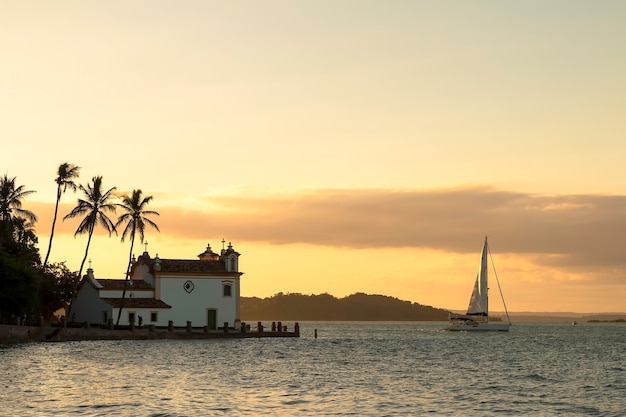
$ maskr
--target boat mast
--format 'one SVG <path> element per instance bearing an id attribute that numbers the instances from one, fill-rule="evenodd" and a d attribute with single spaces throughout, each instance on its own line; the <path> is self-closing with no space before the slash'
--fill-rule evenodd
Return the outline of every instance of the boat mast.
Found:
<path id="1" fill-rule="evenodd" d="M 511 322 L 506 304 L 504 299 L 503 294 L 499 281 L 495 267 L 495 264 L 493 260 L 492 254 L 489 247 L 488 248 L 487 242 L 485 242 L 491 260 L 492 266 L 494 273 L 501 298 L 505 311 L 508 323 L 511 324 Z"/>

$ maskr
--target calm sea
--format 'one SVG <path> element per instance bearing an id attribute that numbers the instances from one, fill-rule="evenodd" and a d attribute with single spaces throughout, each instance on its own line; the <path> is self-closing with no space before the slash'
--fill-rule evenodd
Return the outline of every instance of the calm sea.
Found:
<path id="1" fill-rule="evenodd" d="M 328 416 L 339 415 L 372 416 L 558 416 L 626 416 L 626 324 L 515 324 L 509 333 L 482 334 L 443 332 L 444 323 L 404 322 L 400 323 L 302 322 L 300 339 L 277 339 L 122 341 L 103 341 L 29 344 L 0 347 L 0 416 L 193 416 L 228 415 Z"/>

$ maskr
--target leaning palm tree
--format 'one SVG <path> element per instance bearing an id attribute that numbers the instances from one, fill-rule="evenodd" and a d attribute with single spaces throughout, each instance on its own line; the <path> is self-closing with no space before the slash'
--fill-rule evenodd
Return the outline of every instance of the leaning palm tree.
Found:
<path id="1" fill-rule="evenodd" d="M 5 174 L 0 180 L 0 247 L 3 243 L 5 238 L 11 236 L 14 230 L 16 220 L 21 218 L 33 223 L 37 221 L 36 215 L 29 210 L 22 209 L 22 200 L 36 191 L 29 190 L 25 190 L 23 186 L 16 186 L 16 177 L 10 178 Z"/>
<path id="2" fill-rule="evenodd" d="M 116 227 L 122 224 L 126 224 L 121 238 L 122 242 L 129 236 L 131 241 L 130 251 L 120 308 L 118 314 L 116 325 L 119 325 L 129 278 L 132 264 L 132 254 L 136 236 L 138 233 L 141 243 L 144 243 L 144 238 L 146 226 L 152 227 L 159 231 L 158 225 L 145 216 L 152 215 L 159 215 L 157 211 L 146 210 L 146 207 L 154 197 L 150 196 L 143 197 L 141 189 L 135 189 L 131 194 L 123 196 L 119 205 L 126 212 L 120 216 L 115 226 Z"/>
<path id="3" fill-rule="evenodd" d="M 45 269 L 50 255 L 52 244 L 58 212 L 59 203 L 62 195 L 68 188 L 75 192 L 77 190 L 78 186 L 73 180 L 79 176 L 80 167 L 71 164 L 67 162 L 65 162 L 58 167 L 57 176 L 55 180 L 57 184 L 57 195 L 55 208 L 48 248 L 46 256 L 42 267 Z"/>
<path id="4" fill-rule="evenodd" d="M 114 192 L 116 187 L 111 188 L 105 192 L 102 191 L 102 176 L 97 176 L 92 178 L 92 183 L 86 186 L 80 185 L 79 188 L 85 195 L 85 199 L 78 199 L 78 204 L 72 211 L 63 218 L 63 220 L 80 216 L 84 216 L 75 233 L 75 237 L 80 234 L 89 234 L 84 256 L 80 265 L 77 283 L 81 280 L 83 268 L 88 255 L 90 244 L 95 227 L 98 225 L 102 226 L 110 235 L 116 231 L 115 226 L 111 220 L 107 217 L 107 213 L 114 213 L 116 209 L 116 204 L 110 201 Z M 76 291 L 75 285 L 72 295 L 72 300 L 68 309 L 68 316 L 71 310 L 72 304 Z M 68 323 L 66 318 L 65 323 Z"/>

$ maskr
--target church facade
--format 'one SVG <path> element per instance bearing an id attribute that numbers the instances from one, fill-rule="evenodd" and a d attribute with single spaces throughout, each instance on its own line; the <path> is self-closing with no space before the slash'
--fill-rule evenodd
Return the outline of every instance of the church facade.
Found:
<path id="1" fill-rule="evenodd" d="M 185 326 L 189 321 L 193 327 L 207 327 L 212 330 L 225 325 L 236 328 L 240 321 L 240 278 L 243 273 L 239 271 L 239 255 L 229 243 L 228 248 L 223 248 L 219 254 L 212 251 L 210 245 L 195 259 L 161 259 L 157 254 L 153 259 L 147 251 L 133 261 L 128 282 L 118 279 L 97 279 L 90 267 L 79 284 L 77 295 L 73 303 L 70 321 L 81 322 L 88 322 L 94 325 L 107 324 L 111 321 L 115 324 L 121 308 L 120 325 L 144 325 L 167 326 L 170 322 L 175 326 Z M 122 300 L 125 286 L 127 292 Z"/>

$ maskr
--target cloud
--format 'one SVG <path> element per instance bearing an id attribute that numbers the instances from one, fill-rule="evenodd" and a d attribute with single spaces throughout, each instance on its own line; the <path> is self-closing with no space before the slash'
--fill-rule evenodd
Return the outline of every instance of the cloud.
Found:
<path id="1" fill-rule="evenodd" d="M 260 194 L 217 195 L 184 202 L 185 206 L 161 205 L 156 198 L 150 208 L 161 213 L 154 220 L 158 223 L 162 233 L 176 239 L 206 239 L 210 237 L 224 237 L 231 241 L 264 242 L 278 245 L 302 243 L 347 248 L 424 248 L 459 253 L 476 253 L 481 248 L 483 235 L 488 235 L 495 253 L 525 254 L 539 264 L 582 271 L 598 268 L 623 268 L 626 264 L 623 253 L 626 225 L 626 195 L 539 195 L 499 190 L 487 187 L 467 187 L 463 188 L 432 190 L 341 189 L 310 190 L 279 194 Z M 73 233 L 76 226 L 60 221 L 57 233 Z M 71 205 L 65 204 L 60 209 L 61 213 L 69 212 Z"/>

